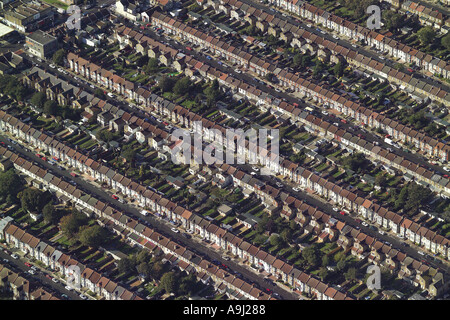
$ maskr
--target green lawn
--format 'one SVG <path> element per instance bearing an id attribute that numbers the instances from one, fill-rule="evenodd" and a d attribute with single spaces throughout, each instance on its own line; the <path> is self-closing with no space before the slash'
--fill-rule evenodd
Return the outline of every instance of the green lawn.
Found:
<path id="1" fill-rule="evenodd" d="M 63 2 L 58 0 L 42 0 L 45 2 L 49 4 L 66 10 L 69 6 Z"/>

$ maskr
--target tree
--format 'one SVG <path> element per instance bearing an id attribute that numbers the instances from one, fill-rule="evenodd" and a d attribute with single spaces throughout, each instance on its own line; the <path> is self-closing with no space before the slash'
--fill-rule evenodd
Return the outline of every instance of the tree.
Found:
<path id="1" fill-rule="evenodd" d="M 403 17 L 401 14 L 394 12 L 390 10 L 384 10 L 382 16 L 383 14 L 383 20 L 387 29 L 391 30 L 389 31 L 394 31 L 400 27 L 403 23 Z"/>
<path id="2" fill-rule="evenodd" d="M 94 96 L 100 99 L 106 99 L 106 96 L 103 90 L 99 88 L 96 88 L 94 91 Z"/>
<path id="3" fill-rule="evenodd" d="M 117 265 L 119 272 L 123 273 L 127 273 L 135 269 L 135 263 L 132 258 L 127 257 L 125 258 L 120 259 Z"/>
<path id="4" fill-rule="evenodd" d="M 383 174 L 378 174 L 375 178 L 375 184 L 380 187 L 384 187 L 386 183 L 387 180 L 385 175 Z"/>
<path id="5" fill-rule="evenodd" d="M 303 54 L 299 53 L 298 53 L 294 55 L 293 60 L 293 67 L 297 67 L 301 66 L 302 58 L 303 58 Z"/>
<path id="6" fill-rule="evenodd" d="M 162 92 L 171 92 L 173 89 L 175 82 L 174 84 L 174 79 L 170 78 L 172 77 L 163 76 L 160 80 L 158 85 Z"/>
<path id="7" fill-rule="evenodd" d="M 311 61 L 311 57 L 308 55 L 306 54 L 302 56 L 301 62 L 301 66 L 304 67 L 308 66 L 309 65 Z"/>
<path id="8" fill-rule="evenodd" d="M 317 60 L 316 64 L 313 70 L 313 76 L 315 77 L 319 77 L 319 75 L 323 72 L 324 66 L 322 61 L 318 60 Z"/>
<path id="9" fill-rule="evenodd" d="M 436 33 L 433 27 L 429 26 L 428 26 L 421 28 L 417 33 L 417 35 L 422 44 L 425 45 L 431 44 L 434 40 L 436 36 Z"/>
<path id="10" fill-rule="evenodd" d="M 126 160 L 128 163 L 133 164 L 136 156 L 136 152 L 132 145 L 128 144 L 122 149 L 122 151 L 121 156 L 126 159 Z"/>
<path id="11" fill-rule="evenodd" d="M 113 140 L 114 136 L 113 133 L 107 130 L 100 130 L 102 131 L 97 131 L 96 135 L 97 139 L 105 142 L 109 142 Z"/>
<path id="12" fill-rule="evenodd" d="M 28 212 L 36 212 L 40 211 L 41 207 L 41 191 L 37 189 L 33 188 L 26 188 L 21 194 L 21 204 L 23 209 Z"/>
<path id="13" fill-rule="evenodd" d="M 43 107 L 46 100 L 46 96 L 44 92 L 38 92 L 34 94 L 30 100 L 31 104 L 38 107 Z"/>
<path id="14" fill-rule="evenodd" d="M 176 281 L 174 272 L 168 272 L 162 275 L 160 282 L 160 286 L 168 293 L 170 293 L 174 292 L 175 287 L 175 283 Z"/>
<path id="15" fill-rule="evenodd" d="M 173 92 L 178 95 L 184 95 L 190 91 L 190 86 L 191 80 L 187 77 L 183 77 L 176 82 L 173 88 Z"/>
<path id="16" fill-rule="evenodd" d="M 307 261 L 309 265 L 313 267 L 317 265 L 319 263 L 319 259 L 318 250 L 313 244 L 312 246 L 305 248 L 301 253 L 301 254 L 306 261 Z"/>
<path id="17" fill-rule="evenodd" d="M 74 211 L 74 212 L 61 218 L 60 223 L 61 230 L 67 235 L 70 237 L 72 237 L 79 231 L 80 227 L 86 224 L 86 216 L 82 214 L 77 211 Z"/>
<path id="18" fill-rule="evenodd" d="M 350 268 L 349 268 L 345 274 L 346 281 L 347 280 L 356 280 L 357 278 L 357 269 L 353 267 L 352 267 Z"/>
<path id="19" fill-rule="evenodd" d="M 441 45 L 448 50 L 450 50 L 450 33 L 448 33 L 443 37 L 441 39 Z"/>
<path id="20" fill-rule="evenodd" d="M 55 208 L 51 202 L 49 202 L 43 207 L 42 212 L 45 222 L 50 223 L 54 223 L 58 221 L 59 217 L 58 211 Z"/>
<path id="21" fill-rule="evenodd" d="M 289 223 L 289 228 L 293 231 L 294 231 L 298 228 L 297 223 L 293 220 L 292 219 Z"/>
<path id="22" fill-rule="evenodd" d="M 322 267 L 327 267 L 329 264 L 329 259 L 327 255 L 324 255 L 322 258 Z"/>
<path id="23" fill-rule="evenodd" d="M 5 198 L 9 196 L 16 198 L 19 191 L 23 188 L 23 184 L 22 181 L 19 176 L 15 173 L 14 169 L 9 169 L 8 171 L 0 173 L 0 196 L 4 198 Z"/>
<path id="24" fill-rule="evenodd" d="M 163 273 L 164 271 L 164 263 L 161 261 L 156 261 L 156 262 L 152 264 L 151 271 L 151 276 L 156 279 L 159 279 Z"/>
<path id="25" fill-rule="evenodd" d="M 325 267 L 321 267 L 319 270 L 318 275 L 321 279 L 323 281 L 325 280 L 328 275 L 328 271 Z"/>
<path id="26" fill-rule="evenodd" d="M 281 245 L 282 245 L 283 242 L 280 236 L 275 234 L 273 234 L 270 238 L 269 240 L 271 245 L 273 246 L 277 246 L 277 247 Z"/>
<path id="27" fill-rule="evenodd" d="M 217 79 L 213 79 L 215 80 L 211 83 L 211 85 L 206 88 L 205 87 L 204 94 L 205 94 L 209 105 L 211 106 L 219 99 L 220 95 L 220 88 Z"/>
<path id="28" fill-rule="evenodd" d="M 187 295 L 192 296 L 198 288 L 198 284 L 195 276 L 192 272 L 187 276 L 182 278 L 178 290 L 178 294 L 183 295 Z"/>
<path id="29" fill-rule="evenodd" d="M 79 235 L 79 240 L 82 244 L 90 247 L 97 248 L 103 244 L 104 244 L 107 236 L 105 229 L 98 225 L 93 225 L 95 226 L 88 227 L 82 230 Z"/>
<path id="30" fill-rule="evenodd" d="M 144 72 L 147 74 L 151 74 L 157 71 L 159 67 L 159 63 L 158 59 L 154 58 L 150 58 L 147 63 L 145 67 L 144 68 Z"/>
<path id="31" fill-rule="evenodd" d="M 44 103 L 43 110 L 44 113 L 49 116 L 56 116 L 58 112 L 58 104 L 53 100 L 49 100 Z"/>
<path id="32" fill-rule="evenodd" d="M 141 250 L 136 256 L 136 262 L 139 263 L 148 263 L 151 259 L 151 254 L 149 252 L 145 250 Z"/>
<path id="33" fill-rule="evenodd" d="M 345 67 L 344 68 L 344 64 L 341 62 L 339 62 L 335 65 L 334 70 L 335 76 L 339 78 L 343 76 Z"/>
<path id="34" fill-rule="evenodd" d="M 142 262 L 136 266 L 136 269 L 138 273 L 144 275 L 146 277 L 148 277 L 151 273 L 151 266 L 146 262 Z"/>
<path id="35" fill-rule="evenodd" d="M 446 223 L 450 223 L 450 211 L 447 210 L 447 212 L 446 210 L 443 214 L 442 212 L 441 218 L 444 219 Z"/>
<path id="36" fill-rule="evenodd" d="M 355 153 L 343 159 L 343 165 L 348 168 L 354 171 L 360 172 L 363 171 L 367 164 L 367 161 L 364 154 L 360 153 Z"/>
<path id="37" fill-rule="evenodd" d="M 268 81 L 271 82 L 273 82 L 274 74 L 269 72 L 269 73 L 266 74 L 264 78 Z"/>
<path id="38" fill-rule="evenodd" d="M 64 61 L 64 58 L 66 54 L 64 49 L 59 49 L 53 54 L 52 59 L 55 64 L 59 65 L 63 65 Z"/>
<path id="39" fill-rule="evenodd" d="M 280 234 L 280 236 L 283 241 L 287 243 L 290 243 L 292 239 L 292 233 L 291 229 L 284 229 Z"/>
<path id="40" fill-rule="evenodd" d="M 339 261 L 338 261 L 336 266 L 338 271 L 343 271 L 345 268 L 347 264 L 345 259 L 346 258 L 342 259 Z"/>

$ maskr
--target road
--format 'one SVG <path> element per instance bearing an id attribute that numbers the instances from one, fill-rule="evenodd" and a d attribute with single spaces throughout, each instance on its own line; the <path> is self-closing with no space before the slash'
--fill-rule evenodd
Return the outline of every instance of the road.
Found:
<path id="1" fill-rule="evenodd" d="M 223 72 L 230 74 L 237 79 L 241 79 L 253 85 L 262 91 L 270 94 L 275 97 L 283 99 L 292 104 L 297 103 L 301 109 L 311 106 L 285 92 L 279 92 L 262 84 L 258 81 L 253 76 L 246 73 L 237 73 L 235 68 L 223 64 L 219 64 L 215 59 L 210 60 L 206 58 L 206 55 L 200 52 L 192 51 L 187 52 L 184 45 L 166 36 L 161 36 L 149 29 L 142 30 L 122 18 L 121 22 L 138 32 L 141 32 L 148 36 L 157 40 L 157 41 L 169 43 L 169 45 L 178 50 L 187 54 L 191 55 L 196 59 L 204 63 L 206 63 Z M 339 121 L 334 117 L 330 115 L 316 114 L 316 116 L 331 123 L 338 121 L 340 127 L 347 129 L 351 127 L 355 129 L 353 133 L 365 135 L 365 140 L 372 142 L 378 142 L 379 146 L 386 149 L 391 148 L 396 155 L 403 157 L 408 160 L 438 173 L 441 175 L 449 174 L 444 169 L 436 165 L 431 164 L 422 157 L 405 151 L 401 148 L 397 148 L 386 143 L 385 143 L 383 138 L 367 130 L 363 130 L 358 126 L 351 123 L 343 123 Z"/>
<path id="2" fill-rule="evenodd" d="M 330 34 L 324 30 L 325 34 L 319 31 L 316 26 L 309 27 L 304 23 L 300 20 L 289 15 L 284 16 L 281 12 L 268 6 L 255 1 L 249 0 L 242 0 L 242 2 L 252 6 L 261 10 L 269 14 L 271 14 L 282 20 L 287 21 L 293 25 L 300 27 L 316 35 L 324 38 L 332 42 L 338 43 L 340 45 L 348 49 L 353 50 L 361 54 L 377 61 L 383 63 L 392 68 L 394 68 L 397 63 L 396 61 L 392 61 L 388 59 L 380 59 L 381 53 L 375 53 L 364 48 L 358 45 L 357 47 L 353 47 L 351 42 L 343 39 L 334 39 L 331 34 Z M 405 73 L 411 75 L 415 78 L 440 88 L 447 91 L 450 91 L 450 86 L 447 85 L 441 82 L 416 73 L 412 73 L 407 71 Z"/>
<path id="3" fill-rule="evenodd" d="M 355 220 L 357 216 L 353 217 L 347 214 L 342 216 L 339 211 L 337 212 L 333 210 L 333 206 L 329 203 L 324 202 L 324 200 L 316 198 L 305 192 L 293 190 L 294 183 L 287 181 L 282 181 L 283 185 L 284 185 L 283 190 L 291 194 L 295 195 L 299 198 L 304 200 L 308 204 L 319 209 L 324 212 L 341 221 L 343 221 L 348 225 L 361 230 L 366 234 L 375 238 L 378 240 L 392 244 L 392 248 L 399 250 L 420 261 L 425 260 L 428 265 L 444 270 L 449 273 L 450 269 L 448 264 L 442 263 L 440 260 L 434 261 L 428 257 L 422 255 L 413 247 L 403 245 L 405 242 L 393 235 L 386 233 L 383 235 L 376 231 L 362 225 Z M 264 175 L 258 175 L 257 178 L 271 185 L 275 182 L 273 176 Z M 245 171 L 252 172 L 251 165 L 247 164 L 242 165 L 237 165 Z"/>
<path id="4" fill-rule="evenodd" d="M 145 217 L 140 214 L 140 210 L 133 206 L 128 204 L 123 204 L 117 201 L 112 201 L 111 194 L 79 177 L 72 177 L 69 170 L 61 170 L 38 157 L 33 152 L 29 152 L 17 145 L 12 145 L 16 152 L 20 154 L 25 158 L 37 163 L 48 170 L 51 170 L 54 175 L 61 177 L 65 177 L 68 181 L 73 180 L 77 183 L 77 187 L 89 194 L 93 195 L 103 202 L 108 203 L 139 220 L 144 221 L 148 225 L 163 235 L 171 238 L 193 251 L 198 253 L 206 257 L 211 261 L 216 260 L 228 266 L 233 271 L 241 274 L 243 278 L 255 283 L 263 290 L 267 288 L 280 295 L 283 299 L 290 300 L 298 300 L 299 296 L 293 293 L 287 291 L 282 288 L 266 283 L 261 276 L 259 276 L 245 267 L 232 260 L 228 261 L 224 260 L 221 254 L 216 250 L 205 246 L 197 241 L 191 239 L 187 239 L 180 233 L 176 233 L 171 230 L 173 226 L 163 222 L 152 215 Z M 0 140 L 8 144 L 8 139 L 2 134 Z"/>
<path id="5" fill-rule="evenodd" d="M 448 173 L 440 167 L 429 163 L 421 157 L 414 154 L 405 152 L 400 148 L 396 148 L 384 142 L 384 139 L 375 134 L 359 128 L 350 123 L 345 123 L 339 122 L 339 126 L 347 129 L 353 126 L 355 135 L 359 133 L 364 135 L 366 140 L 370 142 L 378 142 L 380 146 L 386 148 L 391 147 L 397 155 L 402 156 L 406 159 L 431 169 L 442 174 Z M 261 84 L 255 80 L 255 78 L 245 73 L 237 74 L 234 69 L 224 64 L 220 65 L 216 60 L 208 60 L 205 55 L 191 50 L 189 53 L 199 60 L 210 64 L 217 69 L 233 74 L 236 78 L 240 78 L 253 84 L 262 90 L 285 99 L 291 103 L 295 102 L 304 107 L 309 105 L 300 101 L 283 92 L 278 92 Z M 360 225 L 350 217 L 338 217 L 342 219 L 353 226 L 361 228 L 369 234 L 392 244 L 397 248 L 410 254 L 421 261 L 425 258 L 418 254 L 416 250 L 402 246 L 400 239 L 389 236 L 383 236 L 376 232 L 370 229 Z M 168 37 L 160 36 L 156 33 L 147 29 L 143 31 L 127 21 L 122 20 L 123 23 L 159 41 L 168 43 L 173 47 L 185 53 L 185 47 L 176 41 Z M 32 58 L 27 58 L 45 68 L 50 72 L 54 73 L 72 84 L 81 86 L 88 92 L 93 93 L 94 89 L 84 82 L 79 81 L 75 81 L 71 75 L 67 75 L 49 67 L 46 62 L 40 62 Z M 317 207 L 321 208 L 321 210 L 335 216 L 339 214 L 332 210 L 332 206 L 303 192 L 300 193 L 294 192 L 290 186 L 288 191 L 300 196 L 304 199 L 308 199 L 308 203 Z M 146 117 L 145 113 L 136 108 L 132 108 L 125 102 L 115 99 L 108 98 L 108 101 L 126 110 L 137 114 L 141 117 Z M 337 121 L 334 116 L 319 114 L 321 118 L 332 123 Z M 446 265 L 433 262 L 429 264 L 443 268 L 447 268 Z M 149 119 L 149 122 L 164 129 L 160 123 Z M 248 173 L 252 171 L 250 166 L 246 167 L 241 167 Z M 260 176 L 268 182 L 273 183 L 267 176 Z M 183 237 L 179 239 L 185 240 Z"/>
<path id="6" fill-rule="evenodd" d="M 2 248 L 0 252 L 0 262 L 4 264 L 1 260 L 6 259 L 10 261 L 6 265 L 16 272 L 21 272 L 23 277 L 27 279 L 32 282 L 36 282 L 42 285 L 44 289 L 48 291 L 62 299 L 61 295 L 64 294 L 68 296 L 70 300 L 82 300 L 76 292 L 72 290 L 67 290 L 64 285 L 60 282 L 56 283 L 46 277 L 44 272 L 40 269 L 41 271 L 34 275 L 29 274 L 28 272 L 31 268 L 23 264 L 29 260 L 20 257 L 16 259 L 5 253 Z"/>

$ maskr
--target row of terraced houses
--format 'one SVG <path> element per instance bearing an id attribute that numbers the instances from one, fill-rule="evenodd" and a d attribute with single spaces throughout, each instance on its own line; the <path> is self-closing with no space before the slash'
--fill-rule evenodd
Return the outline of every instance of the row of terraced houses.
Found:
<path id="1" fill-rule="evenodd" d="M 427 243 L 430 247 L 430 250 L 439 250 L 444 249 L 444 255 L 447 255 L 447 244 L 445 244 L 445 239 L 440 236 L 437 236 L 431 232 L 427 234 L 423 232 L 423 228 L 417 235 L 417 237 L 415 232 L 408 231 L 408 236 L 415 241 L 423 244 Z M 365 200 L 361 198 L 357 199 L 356 195 L 345 190 L 332 184 L 333 188 L 333 192 L 330 193 L 330 195 L 335 195 L 336 202 L 341 204 L 346 205 L 350 204 L 350 209 L 356 209 L 358 213 L 360 210 L 357 209 L 357 205 L 359 202 L 362 206 Z M 372 206 L 372 202 L 366 202 L 364 205 L 369 208 L 370 207 L 372 208 L 366 212 L 379 212 L 376 214 L 377 220 L 381 221 L 380 225 L 381 224 L 389 225 L 389 220 L 393 218 L 397 220 L 402 218 L 392 213 L 377 205 L 376 204 Z M 267 188 L 268 192 L 259 186 L 259 188 L 263 190 L 269 194 L 264 198 L 272 199 L 273 201 L 277 201 L 275 199 L 280 192 L 276 190 L 272 190 L 275 188 Z M 156 107 L 156 111 L 161 111 L 163 106 L 170 107 L 170 103 L 158 102 L 156 103 L 161 107 Z M 243 180 L 248 180 L 249 175 L 245 175 L 242 171 L 236 175 Z M 115 184 L 115 188 L 123 191 L 127 189 L 123 184 L 120 188 L 121 182 Z M 353 197 L 356 199 L 356 204 L 354 204 L 345 198 L 344 198 L 346 194 L 349 199 Z M 404 221 L 407 222 L 401 226 L 401 232 L 406 232 L 407 228 L 404 227 L 408 224 L 408 221 Z M 174 119 L 180 116 L 176 112 L 171 114 Z M 255 190 L 257 185 L 247 185 L 247 187 Z M 318 189 L 312 182 L 308 182 L 313 189 Z M 163 114 L 170 114 L 170 111 L 164 109 Z M 296 214 L 292 215 L 292 210 L 287 210 L 286 212 L 291 211 L 291 214 L 286 216 L 294 217 Z M 308 176 L 306 172 L 304 177 L 313 176 L 310 171 Z M 207 127 L 208 124 L 204 118 L 203 122 Z M 431 236 L 436 239 L 434 241 L 431 239 L 427 239 Z M 95 177 L 98 179 L 104 180 L 105 178 Z M 283 162 L 283 166 L 288 163 Z M 201 232 L 202 228 L 200 228 L 198 232 Z M 437 246 L 436 241 L 440 242 Z M 438 240 L 444 240 L 444 243 Z M 113 180 L 121 180 L 117 178 Z M 241 184 L 244 182 L 236 182 Z M 185 110 L 186 114 L 189 111 Z M 213 124 L 210 121 L 209 125 Z M 124 181 L 130 181 L 125 179 L 124 179 Z M 131 117 L 125 117 L 129 119 Z M 202 118 L 198 118 L 199 121 Z M 313 177 L 311 181 L 315 179 Z M 204 223 L 207 223 L 204 219 Z M 396 225 L 395 222 L 394 220 L 394 225 Z M 190 120 L 194 119 L 192 117 Z M 109 175 L 111 177 L 114 175 Z M 186 222 L 183 223 L 186 225 Z M 186 118 L 186 122 L 188 121 Z M 108 180 L 110 178 L 106 178 Z M 418 236 L 420 233 L 420 237 Z M 441 237 L 442 239 L 438 238 Z M 342 193 L 342 195 L 339 194 Z"/>

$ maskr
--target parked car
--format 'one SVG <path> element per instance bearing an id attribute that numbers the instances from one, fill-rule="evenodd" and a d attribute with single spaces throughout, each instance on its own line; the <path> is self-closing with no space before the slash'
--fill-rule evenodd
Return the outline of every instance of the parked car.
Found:
<path id="1" fill-rule="evenodd" d="M 28 267 L 29 267 L 33 266 L 28 262 L 23 263 Z"/>
<path id="2" fill-rule="evenodd" d="M 361 223 L 361 224 L 366 227 L 370 226 L 367 224 L 369 223 L 364 222 Z"/>
<path id="3" fill-rule="evenodd" d="M 171 227 L 171 231 L 176 232 L 174 233 L 179 233 L 179 230 L 173 227 L 172 229 Z"/>
<path id="4" fill-rule="evenodd" d="M 113 194 L 113 195 L 110 196 L 115 200 L 118 200 L 119 199 L 118 196 L 117 196 Z"/>

